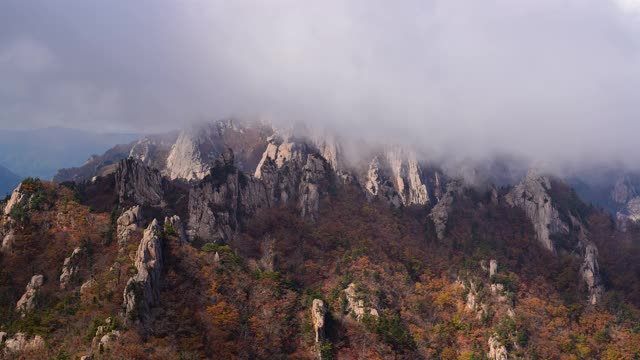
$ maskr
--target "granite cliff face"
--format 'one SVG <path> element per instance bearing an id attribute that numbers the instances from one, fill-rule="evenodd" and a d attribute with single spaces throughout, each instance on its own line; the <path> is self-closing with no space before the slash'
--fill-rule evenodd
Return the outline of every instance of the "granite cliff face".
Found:
<path id="1" fill-rule="evenodd" d="M 548 177 L 539 175 L 535 170 L 531 170 L 524 179 L 511 190 L 505 197 L 508 204 L 512 206 L 521 208 L 529 218 L 534 227 L 537 238 L 541 245 L 550 251 L 555 252 L 555 246 L 550 237 L 550 235 L 558 233 L 563 234 L 569 234 L 569 226 L 561 220 L 557 209 L 552 204 L 552 200 L 547 191 L 552 187 Z"/>
<path id="2" fill-rule="evenodd" d="M 618 333 L 623 326 L 600 327 L 614 316 L 601 303 L 605 283 L 599 273 L 611 273 L 610 253 L 600 245 L 612 232 L 624 240 L 635 231 L 632 226 L 627 234 L 616 233 L 607 217 L 596 210 L 582 211 L 586 205 L 568 196 L 561 182 L 532 172 L 514 187 L 477 187 L 443 174 L 439 166 L 420 162 L 411 151 L 397 147 L 367 148 L 359 162 L 350 163 L 336 139 L 287 136 L 279 131 L 264 137 L 251 132 L 256 128 L 224 123 L 195 133 L 183 132 L 166 141 L 142 140 L 104 177 L 74 185 L 54 185 L 32 192 L 21 186 L 2 204 L 0 269 L 16 282 L 0 281 L 0 331 L 0 345 L 28 352 L 30 321 L 53 313 L 61 325 L 43 339 L 42 358 L 55 357 L 62 348 L 74 357 L 100 354 L 106 358 L 124 353 L 192 358 L 322 358 L 464 358 L 484 356 L 494 359 L 538 357 L 553 358 L 579 336 L 587 336 L 590 345 L 597 344 L 593 329 L 611 331 L 611 337 L 595 353 L 634 332 Z M 617 198 L 627 204 L 635 198 L 633 191 L 620 188 Z M 37 256 L 40 263 L 25 273 L 30 256 Z M 541 328 L 552 322 L 559 325 L 553 335 Z M 27 214 L 19 221 L 11 218 L 22 206 Z M 53 207 L 33 205 L 41 201 L 60 202 Z M 252 144 L 253 150 L 245 148 L 247 139 L 263 139 Z M 565 321 L 571 310 L 580 321 Z M 592 320 L 594 311 L 602 311 L 605 317 Z M 607 287 L 623 293 L 607 280 Z M 539 351 L 547 341 L 550 351 Z M 78 343 L 81 350 L 67 351 Z M 228 146 L 235 135 L 236 147 Z"/>
<path id="3" fill-rule="evenodd" d="M 239 171 L 234 164 L 234 153 L 228 149 L 215 164 L 205 179 L 190 190 L 188 207 L 189 219 L 187 226 L 187 235 L 192 239 L 198 238 L 205 241 L 216 242 L 228 241 L 233 237 L 241 217 L 251 215 L 260 209 L 269 207 L 270 203 L 264 183 Z"/>
<path id="4" fill-rule="evenodd" d="M 135 145 L 128 156 L 139 160 L 145 164 L 160 171 L 163 175 L 172 180 L 195 181 L 203 179 L 208 173 L 213 164 L 226 149 L 230 148 L 234 151 L 236 158 L 236 166 L 244 172 L 253 171 L 256 167 L 260 155 L 266 144 L 267 137 L 273 133 L 273 129 L 269 126 L 256 122 L 252 122 L 233 119 L 227 119 L 214 122 L 209 122 L 196 124 L 172 136 L 142 138 Z"/>
<path id="5" fill-rule="evenodd" d="M 446 190 L 438 202 L 431 210 L 429 216 L 435 227 L 436 234 L 438 239 L 442 240 L 445 236 L 448 219 L 454 203 L 455 199 L 463 193 L 464 189 L 461 181 L 453 181 L 447 184 Z"/>
<path id="6" fill-rule="evenodd" d="M 163 265 L 163 259 L 161 237 L 161 228 L 156 219 L 154 219 L 145 231 L 136 253 L 135 260 L 136 275 L 130 278 L 125 287 L 123 307 L 125 316 L 131 320 L 144 319 L 150 308 L 158 304 L 160 296 L 160 289 L 161 273 Z"/>
<path id="7" fill-rule="evenodd" d="M 540 175 L 532 169 L 527 176 L 506 195 L 505 199 L 509 205 L 521 208 L 526 214 L 533 226 L 538 240 L 548 250 L 555 254 L 558 249 L 551 237 L 556 234 L 573 236 L 577 240 L 572 249 L 564 250 L 575 251 L 583 260 L 580 272 L 583 281 L 586 285 L 589 296 L 589 302 L 594 305 L 599 302 L 603 291 L 603 286 L 599 271 L 597 246 L 589 239 L 588 232 L 580 220 L 571 214 L 571 209 L 565 209 L 569 218 L 567 223 L 560 218 L 560 214 L 553 199 L 550 194 L 552 184 L 548 177 Z"/>
<path id="8" fill-rule="evenodd" d="M 159 171 L 146 166 L 141 162 L 132 158 L 128 158 L 120 161 L 115 172 L 116 188 L 121 203 L 131 202 L 142 205 L 159 206 L 164 206 L 164 192 L 166 185 Z"/>

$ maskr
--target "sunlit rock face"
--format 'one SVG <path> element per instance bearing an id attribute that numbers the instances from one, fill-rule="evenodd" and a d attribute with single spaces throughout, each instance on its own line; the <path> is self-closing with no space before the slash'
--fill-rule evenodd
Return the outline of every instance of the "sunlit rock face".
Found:
<path id="1" fill-rule="evenodd" d="M 124 313 L 129 320 L 144 319 L 150 307 L 157 305 L 160 297 L 160 289 L 161 273 L 163 265 L 163 259 L 161 237 L 162 231 L 158 222 L 154 219 L 144 232 L 144 235 L 137 250 L 134 263 L 137 273 L 132 277 L 128 281 L 124 291 L 124 298 L 123 303 Z"/>
<path id="2" fill-rule="evenodd" d="M 369 197 L 385 199 L 394 206 L 417 206 L 434 205 L 442 195 L 442 186 L 438 172 L 425 169 L 424 165 L 419 162 L 415 153 L 402 147 L 394 146 L 373 154 L 368 161 L 357 166 L 365 171 L 358 171 L 357 178 Z"/>
<path id="3" fill-rule="evenodd" d="M 172 180 L 195 181 L 203 179 L 208 173 L 214 162 L 228 147 L 234 151 L 236 158 L 236 166 L 243 171 L 254 171 L 267 142 L 267 138 L 273 133 L 272 126 L 258 122 L 253 122 L 234 119 L 226 119 L 213 122 L 206 122 L 195 124 L 173 136 L 155 136 L 143 138 L 135 144 L 130 153 L 130 157 L 138 159 L 146 165 L 160 170 L 163 175 Z"/>

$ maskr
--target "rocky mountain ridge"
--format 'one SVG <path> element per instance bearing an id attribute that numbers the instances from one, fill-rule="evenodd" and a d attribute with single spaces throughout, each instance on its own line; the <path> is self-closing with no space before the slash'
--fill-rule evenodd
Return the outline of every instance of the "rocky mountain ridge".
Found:
<path id="1" fill-rule="evenodd" d="M 229 123 L 209 127 L 208 142 L 186 133 L 176 135 L 175 141 L 138 143 L 137 150 L 86 181 L 56 185 L 31 179 L 20 185 L 3 205 L 0 230 L 3 243 L 0 266 L 0 308 L 0 329 L 11 342 L 20 338 L 24 346 L 3 345 L 10 354 L 37 354 L 48 358 L 60 352 L 100 358 L 327 358 L 557 358 L 570 354 L 601 356 L 617 351 L 640 354 L 640 337 L 631 331 L 635 318 L 634 282 L 615 278 L 632 274 L 618 270 L 635 252 L 633 227 L 626 234 L 616 230 L 604 212 L 584 204 L 570 187 L 559 179 L 532 171 L 513 187 L 478 187 L 445 175 L 437 166 L 422 164 L 410 150 L 394 147 L 372 149 L 364 162 L 351 164 L 335 139 L 265 132 Z M 614 252 L 618 246 L 629 254 Z"/>

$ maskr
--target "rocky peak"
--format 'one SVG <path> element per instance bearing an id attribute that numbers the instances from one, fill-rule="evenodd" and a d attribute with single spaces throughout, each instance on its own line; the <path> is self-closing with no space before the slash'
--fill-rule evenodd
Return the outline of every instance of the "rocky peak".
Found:
<path id="1" fill-rule="evenodd" d="M 196 136 L 201 134 L 190 132 L 182 132 L 171 149 L 166 161 L 166 170 L 167 176 L 171 179 L 183 179 L 188 181 L 201 179 L 208 173 L 209 166 L 201 154 L 199 146 L 202 142 L 203 136 Z"/>
<path id="2" fill-rule="evenodd" d="M 26 195 L 21 191 L 21 188 L 22 184 L 21 184 L 13 191 L 11 196 L 4 208 L 4 215 L 6 216 L 10 215 L 11 212 L 14 207 L 15 206 L 19 204 L 24 204 L 27 200 L 28 199 Z"/>
<path id="3" fill-rule="evenodd" d="M 394 206 L 427 205 L 430 201 L 428 182 L 435 183 L 439 179 L 428 179 L 416 157 L 415 153 L 396 146 L 389 148 L 377 155 L 373 156 L 363 177 L 361 183 L 370 196 L 379 196 L 385 198 Z M 431 194 L 435 197 L 435 188 Z"/>
<path id="4" fill-rule="evenodd" d="M 229 150 L 221 155 L 205 179 L 189 191 L 189 218 L 187 228 L 187 233 L 190 238 L 199 238 L 203 240 L 212 242 L 227 241 L 232 238 L 237 228 L 239 215 L 250 215 L 262 208 L 270 207 L 270 203 L 266 188 L 264 183 L 253 177 L 244 174 L 235 167 L 233 152 Z"/>
<path id="5" fill-rule="evenodd" d="M 267 140 L 268 141 L 267 146 L 255 171 L 255 177 L 261 179 L 263 176 L 262 166 L 272 160 L 278 170 L 279 169 L 286 165 L 293 167 L 298 169 L 302 167 L 307 156 L 310 152 L 309 146 L 304 142 L 296 141 L 289 135 L 278 135 L 271 135 Z"/>
<path id="6" fill-rule="evenodd" d="M 137 274 L 129 279 L 125 288 L 123 305 L 125 314 L 130 319 L 139 319 L 144 317 L 150 307 L 155 306 L 159 300 L 160 292 L 159 292 L 161 272 L 163 264 L 163 259 L 161 239 L 161 229 L 156 219 L 154 219 L 144 232 L 143 238 L 137 250 L 134 264 L 137 270 Z"/>
<path id="7" fill-rule="evenodd" d="M 506 196 L 507 203 L 511 206 L 518 207 L 522 209 L 533 224 L 538 241 L 549 251 L 555 252 L 555 246 L 550 237 L 551 234 L 558 233 L 566 234 L 570 231 L 568 225 L 561 220 L 558 211 L 553 205 L 551 197 L 548 192 L 551 188 L 551 183 L 548 177 L 539 175 L 536 170 L 531 169 L 528 173 L 525 178 L 510 191 Z"/>
<path id="8" fill-rule="evenodd" d="M 141 205 L 160 206 L 164 206 L 164 198 L 165 183 L 159 171 L 148 167 L 139 161 L 131 158 L 120 160 L 115 173 L 116 184 L 116 188 L 121 202 L 129 201 Z"/>
<path id="9" fill-rule="evenodd" d="M 131 235 L 134 232 L 142 225 L 143 218 L 142 211 L 142 206 L 137 205 L 128 209 L 121 214 L 118 218 L 116 222 L 117 226 L 116 232 L 117 234 L 117 238 L 120 249 L 124 249 L 129 241 L 130 241 Z"/>
<path id="10" fill-rule="evenodd" d="M 611 199 L 615 202 L 619 204 L 627 204 L 628 201 L 638 196 L 638 192 L 631 179 L 629 175 L 625 175 L 618 178 L 615 183 L 611 192 Z"/>
<path id="11" fill-rule="evenodd" d="M 387 168 L 385 167 L 385 163 L 381 162 L 379 156 L 374 156 L 374 157 L 369 164 L 368 169 L 364 178 L 365 182 L 364 187 L 368 193 L 368 197 L 381 197 L 385 199 L 398 208 L 402 204 L 402 200 L 396 191 L 393 184 L 387 177 Z"/>

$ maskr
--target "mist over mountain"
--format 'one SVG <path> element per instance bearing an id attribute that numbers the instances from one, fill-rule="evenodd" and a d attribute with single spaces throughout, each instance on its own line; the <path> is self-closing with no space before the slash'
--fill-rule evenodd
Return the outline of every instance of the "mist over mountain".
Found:
<path id="1" fill-rule="evenodd" d="M 418 145 L 428 156 L 481 159 L 510 155 L 548 163 L 556 169 L 616 161 L 636 169 L 640 111 L 636 102 L 640 78 L 640 28 L 637 1 L 625 0 L 590 0 L 578 2 L 533 1 L 478 3 L 462 1 L 412 1 L 392 5 L 382 1 L 327 1 L 311 5 L 288 0 L 263 5 L 252 1 L 118 1 L 99 4 L 70 0 L 60 2 L 8 0 L 1 5 L 0 74 L 4 81 L 0 90 L 0 125 L 8 126 L 66 126 L 108 131 L 154 132 L 183 128 L 185 124 L 233 116 L 259 118 L 290 124 L 300 121 L 333 129 L 345 137 Z"/>
<path id="2" fill-rule="evenodd" d="M 316 2 L 293 0 L 110 0 L 6 0 L 0 1 L 0 359 L 257 359 L 448 359 L 452 360 L 567 359 L 640 360 L 640 106 L 640 0 L 498 0 L 487 2 L 467 0 L 331 0 Z"/>

